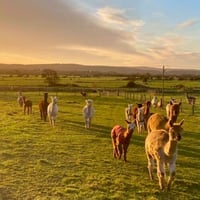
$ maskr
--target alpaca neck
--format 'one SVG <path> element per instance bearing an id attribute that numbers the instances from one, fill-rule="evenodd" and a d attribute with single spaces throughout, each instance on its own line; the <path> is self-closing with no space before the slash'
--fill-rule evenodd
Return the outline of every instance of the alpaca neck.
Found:
<path id="1" fill-rule="evenodd" d="M 177 148 L 177 141 L 175 140 L 169 140 L 166 144 L 164 148 L 164 151 L 167 156 L 171 156 L 172 155 L 176 152 Z"/>
<path id="2" fill-rule="evenodd" d="M 125 138 L 127 139 L 131 138 L 133 131 L 134 130 L 127 130 L 124 135 Z"/>

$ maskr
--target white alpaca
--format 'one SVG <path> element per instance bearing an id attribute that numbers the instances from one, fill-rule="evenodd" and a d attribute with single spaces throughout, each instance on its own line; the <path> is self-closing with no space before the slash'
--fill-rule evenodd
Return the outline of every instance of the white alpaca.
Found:
<path id="1" fill-rule="evenodd" d="M 151 101 L 152 106 L 155 108 L 157 107 L 158 100 L 157 96 L 154 96 L 152 100 Z"/>
<path id="2" fill-rule="evenodd" d="M 128 106 L 129 107 L 125 108 L 125 119 L 128 121 L 132 121 L 134 119 L 133 114 L 133 105 L 132 104 L 128 104 Z"/>
<path id="3" fill-rule="evenodd" d="M 139 107 L 138 109 L 137 107 L 136 121 L 137 125 L 138 133 L 143 133 L 141 132 L 145 129 L 144 122 L 144 107 Z"/>
<path id="4" fill-rule="evenodd" d="M 51 98 L 52 102 L 48 105 L 47 111 L 50 124 L 51 125 L 54 127 L 55 125 L 55 121 L 57 116 L 58 110 L 57 100 L 56 96 L 52 97 Z"/>
<path id="5" fill-rule="evenodd" d="M 91 122 L 94 115 L 93 101 L 90 99 L 89 99 L 85 101 L 86 103 L 86 104 L 83 108 L 82 113 L 83 111 L 83 115 L 85 122 L 85 128 L 90 128 L 91 126 Z"/>

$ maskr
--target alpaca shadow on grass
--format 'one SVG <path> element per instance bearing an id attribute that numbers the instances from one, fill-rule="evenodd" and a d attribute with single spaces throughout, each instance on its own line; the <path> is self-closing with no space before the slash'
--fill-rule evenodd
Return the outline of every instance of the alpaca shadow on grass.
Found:
<path id="1" fill-rule="evenodd" d="M 87 129 L 85 129 L 85 123 L 83 122 L 79 122 L 71 120 L 68 120 L 68 125 L 69 129 L 75 129 L 79 131 L 81 133 L 85 133 L 93 135 L 94 135 L 95 133 L 96 137 L 109 138 L 109 139 L 111 138 L 110 134 L 111 134 L 112 127 L 100 125 L 92 124 L 91 128 Z M 144 147 L 144 143 L 146 135 L 147 134 L 139 135 L 137 134 L 137 130 L 135 129 L 131 139 L 131 143 L 132 143 L 137 146 Z"/>
<path id="2" fill-rule="evenodd" d="M 109 128 L 111 131 L 111 128 L 106 126 L 92 124 L 91 128 L 85 129 L 85 124 L 84 122 L 80 122 L 69 120 L 67 121 L 68 123 L 69 128 L 70 126 L 74 129 L 77 129 L 81 131 L 82 132 L 88 131 L 86 132 L 93 134 L 95 133 L 102 137 L 105 137 L 106 139 L 106 135 L 107 137 L 109 130 L 108 132 Z"/>

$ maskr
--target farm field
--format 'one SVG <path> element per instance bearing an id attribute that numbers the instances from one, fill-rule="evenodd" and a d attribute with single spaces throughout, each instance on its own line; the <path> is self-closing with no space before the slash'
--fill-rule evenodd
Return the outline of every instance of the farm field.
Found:
<path id="1" fill-rule="evenodd" d="M 16 100 L 17 96 L 16 91 L 5 91 L 0 93 L 0 103 L 1 107 L 0 114 L 1 125 L 0 130 L 0 138 L 1 142 L 0 151 L 0 179 L 1 183 L 0 188 L 0 199 L 7 200 L 24 200 L 28 199 L 45 200 L 64 200 L 68 199 L 79 200 L 107 200 L 170 200 L 196 200 L 200 199 L 199 187 L 200 187 L 200 163 L 199 159 L 200 147 L 200 132 L 199 134 L 200 109 L 199 94 L 194 94 L 197 98 L 194 115 L 192 112 L 192 108 L 186 101 L 183 93 L 172 93 L 177 100 L 182 99 L 182 105 L 180 114 L 178 120 L 185 119 L 183 136 L 179 144 L 176 179 L 170 192 L 159 190 L 158 181 L 156 176 L 155 181 L 149 181 L 147 166 L 147 162 L 144 150 L 144 141 L 147 133 L 138 134 L 136 128 L 129 147 L 127 156 L 128 162 L 124 164 L 123 160 L 117 160 L 113 159 L 110 132 L 114 125 L 119 124 L 125 126 L 124 117 L 124 110 L 128 103 L 134 104 L 138 102 L 140 94 L 136 95 L 135 99 L 124 98 L 124 95 L 104 95 L 100 96 L 96 93 L 88 93 L 86 98 L 91 98 L 94 102 L 95 114 L 91 129 L 85 129 L 82 114 L 82 109 L 85 104 L 85 98 L 81 96 L 79 92 L 49 92 L 49 96 L 57 94 L 59 110 L 55 128 L 50 127 L 49 123 L 40 120 L 38 105 L 39 101 L 43 98 L 42 92 L 24 92 L 24 95 L 33 100 L 33 111 L 32 115 L 24 115 Z M 165 114 L 165 109 L 157 108 L 151 108 L 151 112 L 157 112 Z M 170 99 L 171 94 L 164 96 L 166 101 Z M 82 86 L 88 85 L 83 80 Z M 166 83 L 166 87 L 170 87 L 170 83 Z M 112 84 L 116 85 L 116 78 Z"/>

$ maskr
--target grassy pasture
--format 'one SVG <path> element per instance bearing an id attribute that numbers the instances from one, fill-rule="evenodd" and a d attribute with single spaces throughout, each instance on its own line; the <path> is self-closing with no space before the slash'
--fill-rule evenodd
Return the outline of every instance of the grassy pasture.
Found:
<path id="1" fill-rule="evenodd" d="M 64 84 L 68 85 L 73 84 L 83 87 L 96 88 L 94 87 L 101 88 L 105 88 L 109 87 L 110 88 L 125 87 L 129 81 L 126 77 L 105 76 L 99 77 L 89 77 L 69 76 L 60 76 L 59 79 L 59 83 L 64 85 Z M 47 86 L 47 83 L 45 82 L 45 78 L 44 78 L 40 76 L 31 75 L 23 77 L 20 77 L 15 75 L 11 76 L 5 75 L 1 75 L 0 78 L 0 87 L 3 86 L 34 86 Z M 198 80 L 189 81 L 181 80 L 165 80 L 165 88 L 168 89 L 172 89 L 176 87 L 178 85 L 182 85 L 186 88 L 187 88 L 191 89 L 196 87 L 200 88 L 200 84 Z M 162 80 L 157 79 L 159 80 L 149 80 L 145 85 L 145 86 L 155 88 L 162 88 Z M 135 79 L 135 82 L 138 84 L 144 85 L 144 84 L 141 79 Z"/>
<path id="2" fill-rule="evenodd" d="M 125 126 L 124 119 L 124 109 L 128 103 L 137 103 L 129 99 L 125 99 L 124 96 L 99 96 L 95 93 L 89 94 L 88 98 L 94 99 L 95 116 L 90 130 L 85 130 L 82 115 L 82 108 L 85 104 L 84 99 L 79 93 L 58 93 L 59 114 L 54 129 L 50 127 L 48 122 L 42 122 L 39 117 L 38 102 L 44 97 L 37 92 L 27 92 L 25 95 L 33 101 L 33 113 L 31 116 L 23 115 L 22 109 L 17 105 L 16 98 L 16 92 L 0 92 L 0 106 L 1 104 L 0 117 L 1 124 L 0 131 L 0 138 L 1 142 L 0 149 L 0 199 L 11 200 L 22 200 L 31 199 L 44 200 L 48 199 L 55 200 L 62 200 L 69 199 L 80 200 L 90 199 L 101 200 L 105 199 L 122 200 L 132 199 L 141 200 L 145 199 L 150 200 L 196 200 L 200 199 L 199 187 L 200 185 L 200 163 L 199 159 L 200 147 L 199 143 L 200 139 L 199 131 L 200 109 L 199 96 L 197 96 L 197 101 L 195 107 L 195 115 L 191 114 L 191 106 L 183 100 L 182 110 L 179 116 L 179 120 L 185 118 L 183 138 L 179 145 L 179 154 L 177 162 L 177 170 L 176 179 L 170 192 L 162 191 L 159 190 L 157 178 L 151 182 L 149 179 L 147 169 L 147 162 L 144 151 L 144 143 L 146 132 L 139 135 L 135 129 L 128 151 L 128 162 L 125 163 L 121 160 L 114 160 L 112 156 L 112 149 L 110 135 L 110 131 L 113 125 L 120 124 Z M 156 112 L 165 113 L 165 110 L 152 108 L 151 111 Z M 177 93 L 176 99 L 184 98 Z M 54 95 L 53 92 L 48 95 Z M 164 99 L 170 98 L 170 95 Z"/>

